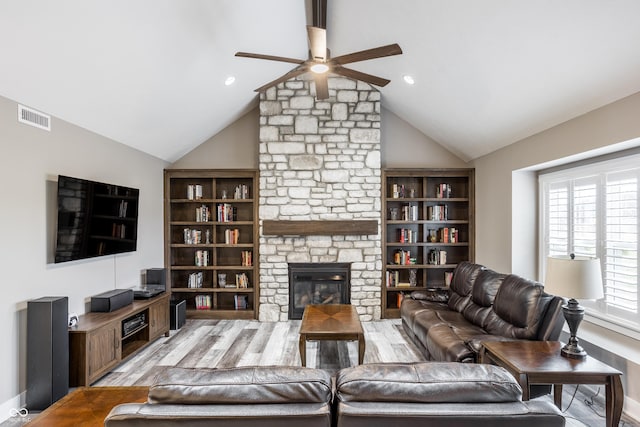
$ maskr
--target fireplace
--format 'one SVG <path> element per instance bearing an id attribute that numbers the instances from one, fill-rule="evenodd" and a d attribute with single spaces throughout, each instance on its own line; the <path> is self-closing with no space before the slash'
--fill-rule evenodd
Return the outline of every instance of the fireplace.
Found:
<path id="1" fill-rule="evenodd" d="M 289 319 L 301 319 L 306 305 L 311 304 L 350 304 L 350 263 L 289 263 Z"/>

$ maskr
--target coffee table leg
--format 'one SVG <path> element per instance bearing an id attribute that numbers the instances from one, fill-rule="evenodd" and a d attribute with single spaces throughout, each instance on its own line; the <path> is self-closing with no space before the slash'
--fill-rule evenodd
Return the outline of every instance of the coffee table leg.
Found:
<path id="1" fill-rule="evenodd" d="M 561 384 L 554 384 L 553 386 L 553 390 L 554 402 L 557 407 L 562 410 L 562 397 L 563 385 Z"/>
<path id="2" fill-rule="evenodd" d="M 365 342 L 364 335 L 359 335 L 358 338 L 358 356 L 359 364 L 362 365 L 364 360 L 365 348 Z"/>
<path id="3" fill-rule="evenodd" d="M 306 335 L 301 334 L 299 340 L 299 350 L 300 354 L 301 364 L 304 368 L 306 365 Z"/>

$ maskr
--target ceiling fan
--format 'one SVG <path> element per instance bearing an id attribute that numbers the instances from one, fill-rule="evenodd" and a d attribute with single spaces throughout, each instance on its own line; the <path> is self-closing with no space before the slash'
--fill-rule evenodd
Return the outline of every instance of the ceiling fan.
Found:
<path id="1" fill-rule="evenodd" d="M 388 84 L 390 80 L 379 77 L 344 67 L 345 64 L 401 54 L 402 50 L 398 44 L 393 44 L 356 52 L 332 58 L 326 44 L 326 12 L 327 0 L 311 0 L 312 24 L 307 26 L 309 49 L 309 58 L 305 60 L 285 57 L 242 52 L 237 52 L 234 56 L 285 62 L 297 64 L 292 70 L 280 77 L 256 89 L 255 92 L 262 92 L 271 87 L 295 77 L 311 71 L 315 82 L 317 100 L 329 98 L 328 81 L 328 75 L 331 73 L 358 80 L 382 87 Z"/>

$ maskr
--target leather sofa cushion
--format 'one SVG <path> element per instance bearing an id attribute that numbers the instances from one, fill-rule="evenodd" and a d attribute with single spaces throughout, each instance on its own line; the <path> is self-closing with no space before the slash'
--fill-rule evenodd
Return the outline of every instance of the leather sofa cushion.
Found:
<path id="1" fill-rule="evenodd" d="M 553 297 L 545 293 L 542 284 L 514 275 L 508 275 L 504 280 L 496 296 L 493 307 L 494 315 L 487 319 L 485 329 L 490 334 L 499 335 L 511 338 L 528 339 L 535 339 L 539 326 L 550 302 Z"/>
<path id="2" fill-rule="evenodd" d="M 450 287 L 451 293 L 448 302 L 448 307 L 455 311 L 461 312 L 469 302 L 473 284 L 479 272 L 485 268 L 484 266 L 465 261 L 460 263 L 456 266 Z"/>
<path id="3" fill-rule="evenodd" d="M 430 328 L 427 334 L 426 341 L 426 347 L 433 360 L 455 362 L 476 362 L 476 353 L 467 344 L 468 337 L 476 337 L 485 333 L 481 328 L 470 323 L 463 319 L 463 320 L 454 324 L 439 324 Z"/>
<path id="4" fill-rule="evenodd" d="M 327 403 L 331 401 L 332 393 L 332 385 L 329 373 L 322 370 L 303 367 L 261 366 L 259 367 L 245 367 L 225 369 L 196 369 L 174 368 L 168 369 L 159 374 L 154 384 L 149 388 L 148 403 L 173 404 L 246 404 L 269 403 Z"/>
<path id="5" fill-rule="evenodd" d="M 367 364 L 343 369 L 338 372 L 336 379 L 336 396 L 343 402 L 388 402 L 431 403 L 464 402 L 469 403 L 492 402 L 512 402 L 521 400 L 522 390 L 510 374 L 502 368 L 493 365 L 440 362 L 425 362 L 412 364 L 400 363 L 378 364 Z"/>
<path id="6" fill-rule="evenodd" d="M 476 325 L 483 326 L 485 320 L 490 313 L 497 293 L 506 275 L 494 271 L 486 268 L 479 273 L 473 285 L 470 302 L 464 308 L 462 313 L 467 320 Z"/>

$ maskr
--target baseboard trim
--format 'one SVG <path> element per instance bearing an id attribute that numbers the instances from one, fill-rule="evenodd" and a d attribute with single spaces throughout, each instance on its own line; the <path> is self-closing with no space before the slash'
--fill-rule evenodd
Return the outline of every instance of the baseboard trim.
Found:
<path id="1" fill-rule="evenodd" d="M 640 402 L 636 401 L 635 400 L 625 396 L 623 410 L 623 414 L 637 422 L 640 422 Z"/>

